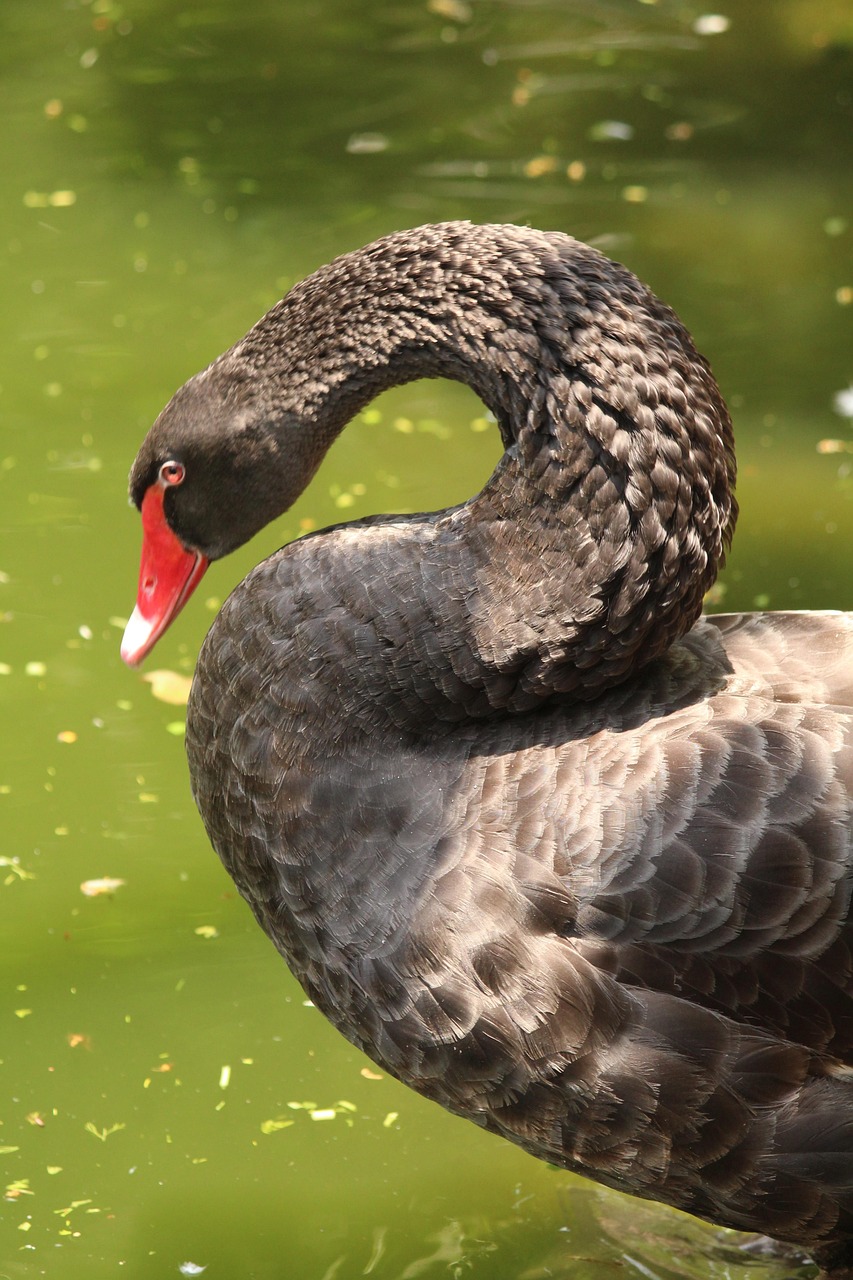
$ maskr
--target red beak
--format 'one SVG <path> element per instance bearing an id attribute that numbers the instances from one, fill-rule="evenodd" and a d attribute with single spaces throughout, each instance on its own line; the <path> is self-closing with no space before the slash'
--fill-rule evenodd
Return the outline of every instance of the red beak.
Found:
<path id="1" fill-rule="evenodd" d="M 129 666 L 136 666 L 141 662 L 176 616 L 200 581 L 210 562 L 201 553 L 187 550 L 169 527 L 163 509 L 164 489 L 156 482 L 147 491 L 142 501 L 143 544 L 136 606 L 124 632 L 120 655 Z"/>

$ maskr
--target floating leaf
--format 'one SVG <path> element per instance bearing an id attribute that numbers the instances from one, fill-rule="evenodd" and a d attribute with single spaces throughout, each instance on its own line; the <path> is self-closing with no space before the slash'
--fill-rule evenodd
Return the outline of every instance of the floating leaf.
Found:
<path id="1" fill-rule="evenodd" d="M 110 1127 L 99 1130 L 92 1122 L 86 1122 L 84 1128 L 94 1136 L 104 1143 L 109 1136 L 127 1127 L 124 1123 L 118 1122 Z M 88 1201 L 77 1203 L 89 1203 Z"/>
<path id="2" fill-rule="evenodd" d="M 10 1200 L 16 1200 L 23 1195 L 33 1195 L 34 1193 L 29 1186 L 29 1179 L 20 1179 L 14 1181 L 7 1185 L 4 1194 L 5 1199 Z"/>
<path id="3" fill-rule="evenodd" d="M 523 168 L 524 175 L 530 178 L 538 178 L 555 172 L 558 166 L 557 158 L 547 155 L 539 155 L 526 162 Z"/>
<path id="4" fill-rule="evenodd" d="M 158 669 L 144 675 L 143 680 L 150 685 L 152 695 L 158 700 L 167 704 L 185 706 L 188 700 L 192 682 L 192 678 L 167 669 Z"/>
<path id="5" fill-rule="evenodd" d="M 260 1127 L 262 1132 L 266 1135 L 270 1134 L 294 1125 L 295 1121 L 289 1118 L 277 1117 L 279 1118 L 267 1120 L 261 1123 Z"/>
<path id="6" fill-rule="evenodd" d="M 7 885 L 11 884 L 15 879 L 22 880 L 32 880 L 36 878 L 34 874 L 21 867 L 17 857 L 0 857 L 0 868 L 8 868 L 9 874 L 4 878 L 3 883 Z"/>
<path id="7" fill-rule="evenodd" d="M 467 22 L 471 20 L 472 12 L 470 5 L 460 0 L 428 0 L 427 8 L 431 12 L 443 17 L 460 22 Z"/>
<path id="8" fill-rule="evenodd" d="M 91 1198 L 72 1201 L 67 1207 L 54 1210 L 55 1214 L 64 1218 L 69 1216 L 74 1210 L 92 1204 Z"/>

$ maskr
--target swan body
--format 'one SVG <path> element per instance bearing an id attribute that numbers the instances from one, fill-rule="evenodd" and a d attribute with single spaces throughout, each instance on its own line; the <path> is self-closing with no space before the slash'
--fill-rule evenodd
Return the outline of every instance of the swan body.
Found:
<path id="1" fill-rule="evenodd" d="M 495 414 L 506 450 L 492 478 L 468 504 L 431 514 L 367 519 L 302 538 L 260 564 L 228 599 L 203 645 L 188 709 L 187 744 L 194 795 L 213 844 L 259 922 L 315 1002 L 352 1043 L 422 1094 L 553 1163 L 715 1221 L 804 1245 L 836 1277 L 853 1269 L 853 616 L 829 613 L 698 617 L 734 528 L 734 456 L 729 417 L 710 371 L 678 319 L 625 269 L 566 236 L 520 228 L 449 223 L 392 235 L 325 267 L 293 290 L 238 343 L 177 393 L 146 437 L 130 477 L 146 529 L 139 597 L 123 654 L 139 662 L 191 591 L 208 561 L 236 547 L 298 497 L 343 424 L 380 389 L 430 373 L 466 380 Z"/>

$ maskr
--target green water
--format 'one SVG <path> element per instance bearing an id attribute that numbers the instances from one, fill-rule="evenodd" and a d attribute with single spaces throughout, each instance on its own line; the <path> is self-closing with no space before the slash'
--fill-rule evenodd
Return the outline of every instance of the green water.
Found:
<path id="1" fill-rule="evenodd" d="M 205 1277 L 412 1280 L 417 1277 L 779 1277 L 791 1269 L 746 1261 L 713 1229 L 552 1171 L 373 1074 L 312 1008 L 256 928 L 209 849 L 189 795 L 180 729 L 183 713 L 119 663 L 118 640 L 135 595 L 140 529 L 124 495 L 127 470 L 146 427 L 175 387 L 241 334 L 292 282 L 331 256 L 397 227 L 448 217 L 525 221 L 573 232 L 623 259 L 684 315 L 733 405 L 740 447 L 742 520 L 720 598 L 725 607 L 853 607 L 850 423 L 832 404 L 853 379 L 853 20 L 849 2 L 730 0 L 716 17 L 687 2 L 496 3 L 492 0 L 256 2 L 4 0 L 0 24 L 2 143 L 0 366 L 0 982 L 0 1148 L 6 1197 L 0 1216 L 0 1276 L 163 1278 L 203 1268 Z M 420 384 L 391 393 L 344 434 L 299 506 L 239 553 L 217 566 L 146 666 L 189 673 L 213 608 L 254 562 L 302 529 L 380 510 L 415 510 L 463 499 L 485 479 L 498 453 L 475 398 L 457 385 Z M 85 897 L 79 885 L 104 876 L 125 881 L 111 896 Z"/>

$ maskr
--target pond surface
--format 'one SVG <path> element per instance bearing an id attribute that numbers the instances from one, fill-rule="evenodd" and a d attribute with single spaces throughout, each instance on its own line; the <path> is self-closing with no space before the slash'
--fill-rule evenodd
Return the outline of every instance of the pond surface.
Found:
<path id="1" fill-rule="evenodd" d="M 303 530 L 376 511 L 425 509 L 463 499 L 480 487 L 499 453 L 497 440 L 472 394 L 453 384 L 423 383 L 389 393 L 345 432 L 298 506 L 241 552 L 218 564 L 140 675 L 121 666 L 117 644 L 135 595 L 140 527 L 126 503 L 126 473 L 146 428 L 175 387 L 232 342 L 293 282 L 333 255 L 404 225 L 451 217 L 528 222 L 585 237 L 626 262 L 683 314 L 733 406 L 739 443 L 741 524 L 714 608 L 852 608 L 853 457 L 853 16 L 847 1 L 751 0 L 713 14 L 690 2 L 433 0 L 423 3 L 137 0 L 131 4 L 4 0 L 0 49 L 3 138 L 0 495 L 0 875 L 2 1011 L 0 1139 L 6 1196 L 0 1221 L 0 1276 L 163 1278 L 174 1275 L 331 1280 L 454 1277 L 778 1277 L 792 1268 L 743 1258 L 735 1237 L 556 1172 L 445 1114 L 374 1070 L 319 1017 L 253 923 L 209 848 L 189 794 L 181 734 L 184 710 L 148 680 L 151 667 L 188 675 L 216 604 L 258 559 Z M 114 891 L 86 897 L 80 884 L 108 879 Z"/>

